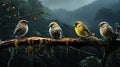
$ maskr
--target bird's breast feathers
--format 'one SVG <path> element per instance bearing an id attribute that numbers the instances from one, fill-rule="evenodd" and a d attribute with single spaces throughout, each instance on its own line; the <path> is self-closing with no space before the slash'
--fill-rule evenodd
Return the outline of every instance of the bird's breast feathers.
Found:
<path id="1" fill-rule="evenodd" d="M 60 28 L 51 28 L 50 26 L 49 30 L 50 36 L 54 38 L 62 38 L 62 32 Z"/>
<path id="2" fill-rule="evenodd" d="M 78 36 L 88 36 L 89 35 L 88 32 L 81 27 L 82 28 L 75 28 L 75 31 Z"/>
<path id="3" fill-rule="evenodd" d="M 15 30 L 14 33 L 16 36 L 24 36 L 28 31 L 28 25 L 22 26 L 23 25 L 20 26 L 18 25 Z"/>
<path id="4" fill-rule="evenodd" d="M 100 30 L 100 34 L 105 38 L 111 38 L 113 34 L 113 31 L 111 27 L 106 27 L 102 28 L 101 26 Z"/>

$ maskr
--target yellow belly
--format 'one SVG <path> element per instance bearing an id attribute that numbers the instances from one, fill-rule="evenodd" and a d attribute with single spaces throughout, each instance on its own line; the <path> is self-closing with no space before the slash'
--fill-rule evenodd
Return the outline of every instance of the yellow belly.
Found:
<path id="1" fill-rule="evenodd" d="M 85 37 L 89 35 L 88 32 L 81 28 L 75 28 L 75 31 L 78 36 Z"/>

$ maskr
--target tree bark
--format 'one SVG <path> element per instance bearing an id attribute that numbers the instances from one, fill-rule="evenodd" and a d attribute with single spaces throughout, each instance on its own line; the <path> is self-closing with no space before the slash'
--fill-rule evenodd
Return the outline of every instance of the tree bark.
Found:
<path id="1" fill-rule="evenodd" d="M 16 42 L 18 46 L 25 45 L 33 45 L 38 44 L 45 45 L 56 46 L 60 45 L 67 46 L 65 45 L 76 47 L 90 46 L 94 47 L 98 46 L 99 47 L 103 46 L 106 44 L 101 40 L 97 40 L 97 42 L 93 43 L 95 42 L 91 41 L 88 39 L 83 40 L 79 38 L 64 38 L 58 39 L 48 38 L 34 37 L 31 37 L 27 38 L 19 39 L 15 39 L 4 41 L 3 40 L 0 44 L 0 49 L 3 49 L 9 47 L 15 47 L 16 46 Z M 119 47 L 120 45 L 120 40 L 118 39 L 113 43 L 112 43 L 108 45 L 113 45 L 117 47 Z"/>

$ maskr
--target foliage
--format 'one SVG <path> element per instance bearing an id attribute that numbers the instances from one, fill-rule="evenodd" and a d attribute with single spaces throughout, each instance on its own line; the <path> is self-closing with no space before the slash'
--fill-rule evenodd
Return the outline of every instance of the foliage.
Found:
<path id="1" fill-rule="evenodd" d="M 101 67 L 102 66 L 101 61 L 102 60 L 94 56 L 90 56 L 88 57 L 87 57 L 84 59 L 80 61 L 80 63 L 79 67 Z"/>
<path id="2" fill-rule="evenodd" d="M 42 9 L 44 7 L 40 4 L 42 3 L 38 0 L 2 0 L 1 3 L 1 5 L 5 4 L 5 6 L 1 6 L 1 12 L 2 10 L 1 14 L 4 15 L 0 17 L 2 17 L 5 18 L 3 16 L 5 15 L 7 15 L 7 18 L 14 18 L 13 14 L 14 16 L 14 13 L 18 15 L 14 17 L 19 18 L 19 16 L 25 16 L 31 14 L 33 15 L 30 15 L 31 17 L 35 15 L 39 15 L 43 12 L 45 11 Z M 15 10 L 10 9 L 14 6 L 15 8 Z M 3 20 L 2 18 L 1 20 Z M 10 10 L 7 10 L 8 9 Z"/>
<path id="3" fill-rule="evenodd" d="M 4 29 L 6 31 L 0 32 L 0 36 L 2 39 L 3 40 L 9 39 L 14 37 L 13 35 L 12 37 L 14 29 L 18 21 L 18 20 L 23 19 L 34 22 L 40 21 L 39 19 L 41 15 L 46 13 L 44 10 L 42 5 L 40 1 L 38 0 L 0 0 L 0 28 L 1 26 L 0 30 Z M 7 36 L 6 34 L 7 31 Z M 34 19 L 35 18 L 37 19 Z"/>

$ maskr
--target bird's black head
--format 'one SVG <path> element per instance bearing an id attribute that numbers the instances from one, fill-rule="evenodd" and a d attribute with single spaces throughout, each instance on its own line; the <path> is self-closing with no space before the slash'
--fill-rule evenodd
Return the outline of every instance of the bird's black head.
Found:
<path id="1" fill-rule="evenodd" d="M 79 23 L 76 22 L 74 25 L 75 28 Z"/>

